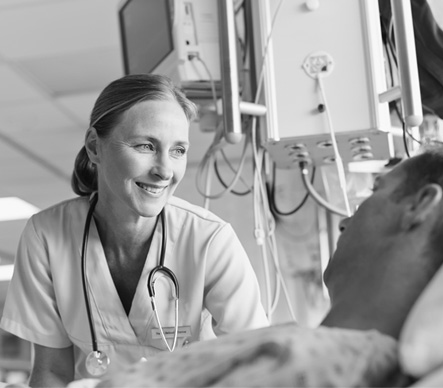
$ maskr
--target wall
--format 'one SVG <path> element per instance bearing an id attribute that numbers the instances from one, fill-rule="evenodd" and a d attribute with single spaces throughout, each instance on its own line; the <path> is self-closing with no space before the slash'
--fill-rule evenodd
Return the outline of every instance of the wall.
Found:
<path id="1" fill-rule="evenodd" d="M 287 285 L 290 302 L 299 323 L 306 326 L 316 326 L 328 307 L 328 300 L 324 293 L 322 282 L 321 253 L 319 234 L 319 212 L 316 204 L 309 198 L 301 209 L 295 215 L 276 218 L 276 236 L 281 269 Z M 264 307 L 275 295 L 275 269 L 269 256 L 267 260 L 271 275 L 271 299 L 268 295 L 265 276 L 265 269 L 260 248 L 254 236 L 254 206 L 252 193 L 245 196 L 238 196 L 228 192 L 219 199 L 210 200 L 209 209 L 232 224 L 246 251 L 256 272 L 260 285 Z M 191 145 L 187 172 L 175 194 L 197 205 L 204 206 L 204 198 L 196 189 L 196 176 L 198 172 L 198 164 L 212 139 L 214 133 L 204 133 L 199 130 L 198 125 L 191 127 Z M 276 200 L 281 211 L 288 211 L 300 203 L 305 194 L 298 170 L 289 170 L 277 169 Z M 272 322 L 279 323 L 291 320 L 285 297 L 282 289 Z M 238 164 L 240 155 L 243 147 L 243 143 L 234 145 L 229 145 L 225 148 L 235 168 Z M 242 177 L 247 183 L 252 184 L 252 158 L 249 153 Z M 212 175 L 212 194 L 220 193 L 223 188 L 217 181 L 216 177 Z M 220 169 L 228 184 L 232 178 L 225 164 L 220 160 Z M 239 184 L 234 188 L 238 191 L 244 191 L 245 187 Z"/>

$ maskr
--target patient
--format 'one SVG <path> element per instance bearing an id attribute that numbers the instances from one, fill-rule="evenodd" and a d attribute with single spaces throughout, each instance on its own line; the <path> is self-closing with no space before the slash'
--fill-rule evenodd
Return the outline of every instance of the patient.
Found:
<path id="1" fill-rule="evenodd" d="M 341 235 L 338 241 L 337 248 L 324 274 L 324 279 L 331 298 L 331 308 L 322 325 L 363 330 L 374 329 L 398 339 L 402 326 L 409 311 L 421 292 L 443 262 L 443 150 L 433 150 L 403 161 L 388 174 L 376 178 L 372 196 L 362 203 L 353 217 L 343 220 L 340 225 Z"/>
<path id="2" fill-rule="evenodd" d="M 354 216 L 343 220 L 340 225 L 341 234 L 334 254 L 324 274 L 324 279 L 331 297 L 331 307 L 321 326 L 315 329 L 302 328 L 292 323 L 231 335 L 200 343 L 171 354 L 164 354 L 134 366 L 99 382 L 99 387 L 144 386 L 331 386 L 405 386 L 411 383 L 410 378 L 402 373 L 398 365 L 397 340 L 407 315 L 419 295 L 443 262 L 443 151 L 433 150 L 403 161 L 388 173 L 376 179 L 373 195 L 361 204 Z"/>

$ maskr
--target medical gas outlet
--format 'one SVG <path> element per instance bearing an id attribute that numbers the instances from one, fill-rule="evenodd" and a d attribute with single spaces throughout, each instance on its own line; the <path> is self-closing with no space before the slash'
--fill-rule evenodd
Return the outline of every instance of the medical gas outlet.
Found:
<path id="1" fill-rule="evenodd" d="M 334 66 L 334 62 L 332 57 L 326 52 L 322 51 L 318 51 L 310 54 L 305 60 L 302 65 L 307 75 L 315 79 L 320 76 L 324 77 L 329 75 L 332 71 Z"/>

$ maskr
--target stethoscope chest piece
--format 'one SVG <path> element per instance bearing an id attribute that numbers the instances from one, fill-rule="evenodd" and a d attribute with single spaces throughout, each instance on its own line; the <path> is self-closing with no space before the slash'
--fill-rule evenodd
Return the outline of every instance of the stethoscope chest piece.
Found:
<path id="1" fill-rule="evenodd" d="M 106 372 L 110 363 L 110 359 L 104 352 L 97 350 L 98 351 L 93 351 L 89 353 L 86 359 L 85 364 L 86 369 L 89 374 L 96 377 L 104 375 Z"/>

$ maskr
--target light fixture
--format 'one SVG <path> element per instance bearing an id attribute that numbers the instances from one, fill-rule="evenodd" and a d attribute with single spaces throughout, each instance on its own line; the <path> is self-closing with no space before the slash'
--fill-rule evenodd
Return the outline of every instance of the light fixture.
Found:
<path id="1" fill-rule="evenodd" d="M 0 281 L 7 281 L 11 280 L 14 268 L 14 266 L 13 264 L 10 264 L 6 265 L 0 265 Z"/>
<path id="2" fill-rule="evenodd" d="M 11 221 L 16 220 L 27 219 L 31 216 L 39 211 L 40 209 L 29 203 L 17 197 L 4 197 L 0 199 L 0 221 Z"/>

